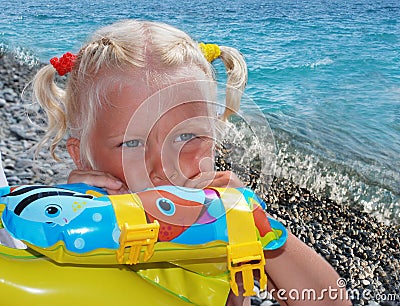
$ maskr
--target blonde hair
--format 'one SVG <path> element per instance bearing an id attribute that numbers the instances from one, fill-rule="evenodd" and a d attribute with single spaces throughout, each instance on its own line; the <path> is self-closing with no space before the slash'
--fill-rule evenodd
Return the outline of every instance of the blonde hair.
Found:
<path id="1" fill-rule="evenodd" d="M 149 74 L 159 68 L 170 69 L 194 65 L 202 70 L 208 79 L 216 81 L 214 71 L 211 64 L 204 57 L 198 44 L 184 32 L 166 24 L 146 21 L 130 20 L 123 20 L 102 28 L 95 32 L 87 44 L 82 47 L 79 52 L 73 68 L 69 75 L 64 90 L 55 83 L 55 69 L 50 65 L 43 67 L 37 74 L 32 82 L 34 102 L 38 102 L 45 111 L 48 117 L 47 130 L 42 140 L 38 145 L 38 151 L 45 143 L 50 143 L 50 151 L 53 158 L 58 161 L 55 151 L 59 143 L 69 131 L 71 136 L 81 139 L 81 161 L 92 164 L 90 153 L 86 140 L 91 127 L 95 121 L 96 113 L 105 101 L 101 99 L 103 87 L 100 81 L 103 72 L 118 70 L 122 73 L 134 69 L 144 69 Z M 223 121 L 232 114 L 239 110 L 241 96 L 247 81 L 247 66 L 242 56 L 235 48 L 220 46 L 221 53 L 220 57 L 226 67 L 227 75 L 227 82 L 225 110 L 222 116 Z"/>

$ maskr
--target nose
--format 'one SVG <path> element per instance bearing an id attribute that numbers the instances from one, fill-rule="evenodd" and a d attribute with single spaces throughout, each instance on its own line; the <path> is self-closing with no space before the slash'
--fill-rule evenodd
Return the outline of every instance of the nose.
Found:
<path id="1" fill-rule="evenodd" d="M 170 185 L 174 185 L 174 182 L 177 178 L 179 169 L 176 168 L 178 162 L 174 158 L 174 154 L 171 152 L 167 152 L 167 149 L 161 146 L 157 145 L 156 146 L 152 145 L 146 153 L 146 166 L 150 180 L 153 186 Z"/>

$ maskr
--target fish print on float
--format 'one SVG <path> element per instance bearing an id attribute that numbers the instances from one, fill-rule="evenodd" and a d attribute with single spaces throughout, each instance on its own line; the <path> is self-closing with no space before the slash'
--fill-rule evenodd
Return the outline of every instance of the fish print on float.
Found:
<path id="1" fill-rule="evenodd" d="M 106 195 L 104 190 L 84 184 L 69 184 L 52 187 L 48 186 L 30 186 L 6 187 L 0 188 L 1 203 L 6 205 L 1 217 L 4 228 L 15 238 L 41 248 L 50 247 L 63 242 L 68 251 L 82 254 L 98 249 L 108 249 L 115 250 L 120 247 L 119 242 L 122 224 L 118 224 L 116 210 L 127 205 L 125 197 L 123 201 L 119 196 Z M 219 188 L 195 189 L 172 186 L 163 186 L 132 194 L 128 199 L 128 210 L 124 213 L 130 213 L 132 204 L 140 209 L 131 211 L 138 214 L 143 209 L 144 222 L 153 223 L 157 220 L 159 224 L 158 241 L 194 245 L 218 241 L 229 243 L 227 220 L 226 214 L 232 205 L 224 206 L 233 199 L 242 199 L 248 206 L 253 218 L 256 232 L 265 250 L 277 249 L 285 243 L 287 236 L 287 231 L 279 222 L 268 217 L 265 213 L 265 203 L 255 195 L 253 191 L 247 188 L 227 189 L 221 194 Z"/>
<path id="2" fill-rule="evenodd" d="M 49 247 L 60 241 L 64 241 L 68 250 L 80 253 L 87 252 L 100 247 L 115 249 L 119 247 L 118 240 L 120 232 L 115 217 L 113 207 L 107 199 L 66 189 L 48 186 L 22 186 L 15 188 L 11 188 L 10 193 L 3 196 L 6 201 L 6 208 L 2 214 L 3 226 L 18 239 L 24 240 L 40 247 Z"/>

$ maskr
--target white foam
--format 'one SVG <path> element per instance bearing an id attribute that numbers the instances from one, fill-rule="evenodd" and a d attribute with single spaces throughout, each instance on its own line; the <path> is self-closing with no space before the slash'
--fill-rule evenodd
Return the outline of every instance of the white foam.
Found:
<path id="1" fill-rule="evenodd" d="M 324 162 L 320 157 L 313 154 L 291 149 L 287 143 L 280 143 L 276 169 L 276 176 L 290 180 L 302 187 L 307 189 L 314 194 L 321 196 L 325 196 L 339 203 L 350 205 L 354 203 L 359 204 L 363 211 L 367 212 L 374 216 L 379 220 L 387 224 L 400 222 L 400 200 L 399 196 L 381 186 L 369 181 L 361 174 L 344 165 L 335 164 L 326 160 Z"/>
<path id="2" fill-rule="evenodd" d="M 314 69 L 315 68 L 319 66 L 324 66 L 329 65 L 333 63 L 333 60 L 328 57 L 321 59 L 316 61 L 316 62 L 310 64 L 310 68 Z"/>

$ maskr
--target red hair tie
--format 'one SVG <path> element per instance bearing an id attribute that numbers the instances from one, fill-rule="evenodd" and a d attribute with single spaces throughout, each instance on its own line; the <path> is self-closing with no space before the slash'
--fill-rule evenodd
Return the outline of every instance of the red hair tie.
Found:
<path id="1" fill-rule="evenodd" d="M 69 52 L 67 52 L 61 57 L 60 58 L 54 57 L 50 60 L 50 62 L 60 76 L 62 76 L 70 72 L 72 72 L 71 71 L 73 67 L 77 56 Z"/>

